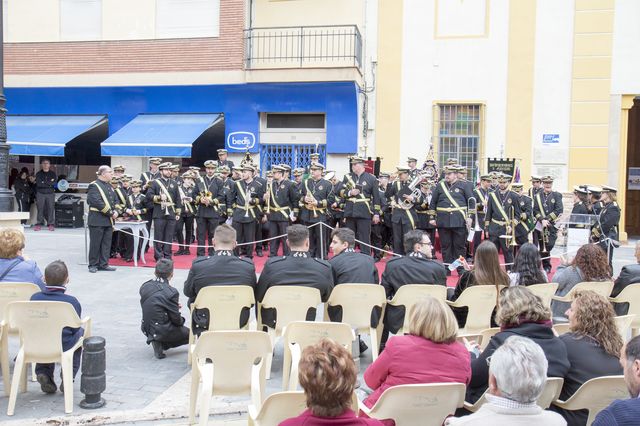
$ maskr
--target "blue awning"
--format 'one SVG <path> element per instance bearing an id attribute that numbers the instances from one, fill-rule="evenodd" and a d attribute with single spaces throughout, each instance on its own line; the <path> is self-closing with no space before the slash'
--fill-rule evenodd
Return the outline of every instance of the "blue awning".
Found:
<path id="1" fill-rule="evenodd" d="M 41 116 L 29 115 L 12 116 L 6 116 L 7 131 L 7 143 L 11 145 L 10 155 L 64 156 L 64 148 L 67 143 L 78 136 L 99 125 L 106 123 L 107 119 L 105 115 L 88 115 L 78 116 L 56 115 Z"/>
<path id="2" fill-rule="evenodd" d="M 101 144 L 102 155 L 107 156 L 180 157 L 190 157 L 193 142 L 209 128 L 214 125 L 222 119 L 223 114 L 140 114 L 112 135 Z"/>

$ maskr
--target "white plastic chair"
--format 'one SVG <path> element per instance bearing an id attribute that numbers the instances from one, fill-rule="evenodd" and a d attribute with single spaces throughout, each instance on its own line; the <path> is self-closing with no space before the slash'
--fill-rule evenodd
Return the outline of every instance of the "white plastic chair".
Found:
<path id="1" fill-rule="evenodd" d="M 0 284 L 0 321 L 4 319 L 7 323 L 7 318 L 5 314 L 7 305 L 12 302 L 19 301 L 29 301 L 32 295 L 40 291 L 40 289 L 35 283 L 21 282 L 4 282 Z M 5 394 L 9 396 L 10 380 L 9 359 L 8 340 L 11 335 L 17 335 L 17 330 L 13 330 L 5 326 L 5 331 L 0 336 L 0 361 Z M 36 381 L 35 366 L 35 362 L 32 366 L 32 381 Z"/>
<path id="2" fill-rule="evenodd" d="M 346 348 L 350 349 L 351 345 L 355 338 L 354 332 L 348 324 L 335 322 L 321 322 L 297 321 L 289 324 L 284 330 L 283 371 L 283 390 L 295 391 L 298 385 L 298 366 L 301 356 L 302 351 L 307 347 L 317 343 L 324 338 L 329 338 Z"/>
<path id="3" fill-rule="evenodd" d="M 587 409 L 589 413 L 587 422 L 587 426 L 591 425 L 598 412 L 605 408 L 612 402 L 617 399 L 628 399 L 628 391 L 624 380 L 624 376 L 619 376 L 605 376 L 592 379 L 585 382 L 567 401 L 555 400 L 553 404 L 566 410 L 576 410 Z"/>
<path id="4" fill-rule="evenodd" d="M 282 336 L 283 329 L 290 323 L 296 321 L 305 321 L 309 309 L 312 308 L 316 309 L 321 303 L 321 297 L 319 289 L 310 287 L 285 285 L 287 286 L 274 286 L 269 288 L 264 297 L 262 302 L 258 303 L 257 316 L 258 330 L 262 330 L 265 325 L 262 321 L 261 311 L 265 308 L 274 308 L 277 313 L 275 328 L 267 327 L 267 332 L 271 340 L 271 343 L 274 348 L 278 337 Z M 266 371 L 267 378 L 270 378 L 272 362 L 273 357 L 271 353 L 267 360 Z"/>
<path id="5" fill-rule="evenodd" d="M 281 422 L 289 418 L 297 416 L 306 409 L 306 397 L 303 391 L 286 391 L 272 394 L 265 399 L 260 409 L 251 403 L 248 407 L 248 422 L 249 426 L 276 426 Z"/>
<path id="6" fill-rule="evenodd" d="M 21 345 L 15 363 L 7 412 L 9 416 L 14 414 L 19 384 L 21 392 L 26 392 L 26 362 L 45 363 L 60 362 L 62 369 L 62 376 L 64 387 L 65 414 L 73 413 L 73 355 L 76 349 L 82 347 L 84 339 L 90 336 L 91 328 L 90 317 L 80 319 L 71 304 L 63 302 L 35 301 L 25 301 L 9 303 L 7 311 L 9 328 L 18 329 Z M 63 327 L 84 328 L 84 334 L 72 348 L 63 352 L 61 338 Z"/>
<path id="7" fill-rule="evenodd" d="M 557 283 L 543 283 L 539 284 L 534 284 L 525 287 L 530 291 L 541 298 L 544 304 L 547 308 L 551 309 L 551 303 L 552 299 L 556 292 L 559 284 Z"/>
<path id="8" fill-rule="evenodd" d="M 266 333 L 259 331 L 251 331 L 241 330 L 237 331 L 204 331 L 196 343 L 193 356 L 189 414 L 189 424 L 195 423 L 196 407 L 199 403 L 200 425 L 207 425 L 211 399 L 212 395 L 251 395 L 252 403 L 259 412 L 264 393 L 265 383 L 264 377 L 265 359 L 272 350 L 270 339 Z"/>
<path id="9" fill-rule="evenodd" d="M 255 303 L 254 292 L 252 286 L 236 285 L 230 286 L 208 286 L 203 288 L 199 291 L 195 301 L 191 306 L 192 316 L 196 309 L 208 309 L 209 315 L 209 331 L 234 330 L 240 329 L 239 319 L 243 308 L 251 308 Z M 192 352 L 197 338 L 190 327 L 189 336 L 188 365 L 192 364 L 191 363 Z M 249 323 L 243 328 L 248 329 Z"/>
<path id="10" fill-rule="evenodd" d="M 559 396 L 563 387 L 564 379 L 556 377 L 546 378 L 545 386 L 542 393 L 536 401 L 537 405 L 546 410 Z M 472 412 L 476 412 L 486 401 L 487 390 L 485 392 L 476 402 L 472 404 L 465 401 L 464 404 L 464 408 Z"/>
<path id="11" fill-rule="evenodd" d="M 634 314 L 635 316 L 631 324 L 632 338 L 638 335 L 640 331 L 640 284 L 630 284 L 623 289 L 616 297 L 610 297 L 609 300 L 614 303 L 628 303 L 629 305 L 628 314 Z"/>
<path id="12" fill-rule="evenodd" d="M 496 306 L 497 296 L 497 290 L 495 285 L 475 285 L 465 289 L 456 301 L 447 301 L 447 304 L 452 307 L 468 307 L 468 313 L 465 327 L 459 331 L 459 335 L 477 334 L 483 330 L 491 328 L 491 315 Z"/>
<path id="13" fill-rule="evenodd" d="M 599 282 L 581 282 L 572 287 L 566 295 L 562 296 L 553 295 L 552 299 L 556 301 L 571 303 L 573 300 L 573 296 L 575 292 L 581 291 L 590 290 L 606 298 L 610 296 L 614 283 L 611 281 L 605 281 Z"/>
<path id="14" fill-rule="evenodd" d="M 465 394 L 465 385 L 460 383 L 438 383 L 436 384 L 414 384 L 394 386 L 385 390 L 373 407 L 370 409 L 361 403 L 359 408 L 370 417 L 381 420 L 386 419 L 394 419 L 396 426 L 441 426 L 446 417 L 454 413 L 456 409 L 463 406 Z"/>
<path id="15" fill-rule="evenodd" d="M 556 334 L 559 336 L 564 334 L 570 332 L 570 324 L 568 323 L 554 323 L 552 327 Z"/>
<path id="16" fill-rule="evenodd" d="M 442 285 L 426 284 L 408 284 L 400 287 L 394 296 L 392 300 L 387 302 L 389 306 L 405 306 L 405 322 L 413 305 L 423 300 L 429 296 L 446 302 L 447 287 Z M 405 325 L 403 321 L 403 326 L 399 329 L 397 334 L 401 335 L 405 333 Z"/>
<path id="17" fill-rule="evenodd" d="M 628 341 L 627 336 L 632 324 L 635 319 L 636 315 L 634 314 L 627 314 L 629 315 L 616 316 L 614 319 L 619 332 L 624 341 Z"/>
<path id="18" fill-rule="evenodd" d="M 383 319 L 383 312 L 386 301 L 385 291 L 383 286 L 374 284 L 340 284 L 334 288 L 327 302 L 327 307 L 341 306 L 342 310 L 342 318 L 341 322 L 349 324 L 359 334 L 369 334 L 371 338 L 371 344 L 372 358 L 374 361 L 378 357 L 379 339 L 377 327 L 371 327 L 371 314 L 374 307 L 378 307 L 380 311 L 379 326 Z"/>

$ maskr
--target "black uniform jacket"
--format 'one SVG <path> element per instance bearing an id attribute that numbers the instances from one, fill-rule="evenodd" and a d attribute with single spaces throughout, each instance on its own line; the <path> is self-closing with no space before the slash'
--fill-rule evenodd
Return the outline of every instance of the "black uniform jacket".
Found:
<path id="1" fill-rule="evenodd" d="M 374 215 L 379 215 L 381 207 L 377 179 L 370 173 L 365 172 L 358 176 L 352 173 L 348 173 L 343 180 L 343 187 L 341 190 L 340 196 L 345 200 L 344 217 L 349 218 L 369 219 Z M 349 193 L 351 189 L 359 189 L 360 193 L 355 196 L 350 196 Z"/>
<path id="2" fill-rule="evenodd" d="M 409 188 L 409 181 L 403 182 L 399 180 L 396 181 L 388 185 L 385 194 L 385 198 L 390 202 L 393 209 L 392 222 L 397 223 L 410 224 L 415 229 L 417 225 L 417 220 L 416 207 L 422 203 L 422 196 L 417 197 L 414 201 L 407 204 L 411 207 L 408 210 L 400 207 L 399 206 L 404 204 L 404 195 L 412 195 L 413 190 Z"/>
<path id="3" fill-rule="evenodd" d="M 489 196 L 489 200 L 485 217 L 485 228 L 488 227 L 488 231 L 491 236 L 496 236 L 506 234 L 506 224 L 511 226 L 519 220 L 521 212 L 520 205 L 520 198 L 516 193 L 508 190 L 503 193 L 499 190 L 492 192 Z"/>
<path id="4" fill-rule="evenodd" d="M 147 344 L 153 340 L 161 341 L 165 339 L 169 340 L 175 329 L 182 326 L 186 320 L 181 315 L 179 309 L 179 294 L 177 290 L 169 285 L 168 280 L 154 279 L 144 283 L 140 289 L 140 302 L 142 310 L 142 317 L 141 330 L 147 337 Z"/>
<path id="5" fill-rule="evenodd" d="M 428 258 L 420 253 L 412 252 L 406 256 L 400 257 L 396 257 L 388 261 L 386 268 L 382 275 L 381 283 L 385 289 L 386 295 L 388 299 L 392 298 L 401 286 L 408 284 L 433 284 L 446 286 L 446 271 L 444 265 L 434 260 Z M 387 306 L 384 321 L 385 325 L 392 333 L 396 333 L 403 324 L 405 315 L 405 310 L 404 306 Z"/>
<path id="6" fill-rule="evenodd" d="M 231 187 L 227 196 L 227 208 L 228 216 L 231 216 L 234 222 L 241 223 L 249 223 L 259 217 L 259 213 L 258 208 L 260 204 L 260 200 L 264 193 L 264 186 L 255 179 L 248 183 L 243 180 L 235 181 Z M 248 199 L 248 205 L 246 204 L 245 197 Z"/>
<path id="7" fill-rule="evenodd" d="M 300 218 L 303 223 L 314 223 L 327 220 L 327 208 L 334 202 L 332 184 L 328 181 L 324 179 L 314 180 L 310 178 L 301 183 L 300 190 L 299 204 L 301 213 Z M 308 194 L 313 196 L 318 201 L 318 205 L 315 208 L 315 215 L 313 208 L 307 208 L 304 199 Z"/>
<path id="8" fill-rule="evenodd" d="M 132 193 L 127 196 L 127 203 L 126 208 L 128 209 L 135 210 L 140 213 L 131 215 L 131 220 L 142 220 L 144 215 L 148 212 L 146 196 L 140 192 L 136 195 Z"/>
<path id="9" fill-rule="evenodd" d="M 256 276 L 254 264 L 248 259 L 236 257 L 231 251 L 216 251 L 213 256 L 201 257 L 194 260 L 183 289 L 185 295 L 188 299 L 189 306 L 194 302 L 200 290 L 206 286 L 240 285 L 250 286 L 255 289 L 256 285 Z M 195 311 L 192 316 L 192 328 L 195 335 L 203 331 L 208 329 L 209 321 L 209 313 L 207 309 Z M 249 318 L 249 310 L 247 309 L 241 313 L 239 321 L 240 327 L 244 326 Z"/>
<path id="10" fill-rule="evenodd" d="M 473 188 L 472 195 L 475 199 L 476 197 L 477 214 L 480 227 L 484 230 L 485 228 L 485 218 L 489 201 L 489 196 L 492 191 L 490 189 L 486 189 L 486 190 L 481 187 Z M 474 219 L 475 221 L 475 214 Z"/>
<path id="11" fill-rule="evenodd" d="M 269 221 L 286 222 L 290 221 L 290 213 L 293 212 L 295 216 L 298 216 L 298 194 L 292 181 L 284 179 L 280 183 L 274 180 L 267 188 L 269 201 L 265 203 L 265 207 Z"/>
<path id="12" fill-rule="evenodd" d="M 447 184 L 443 179 L 433 189 L 430 208 L 431 212 L 431 218 L 436 220 L 437 228 L 453 228 L 466 227 L 467 209 L 467 201 L 473 195 L 467 182 L 458 180 L 451 185 Z M 451 199 L 456 203 L 452 203 Z"/>
<path id="13" fill-rule="evenodd" d="M 334 286 L 334 282 L 330 264 L 326 261 L 310 257 L 307 252 L 300 252 L 292 251 L 291 255 L 271 258 L 266 263 L 258 281 L 255 295 L 258 302 L 262 301 L 268 289 L 273 286 L 290 285 L 311 287 L 319 289 L 322 301 L 326 302 Z M 276 321 L 276 313 L 274 309 L 262 309 L 262 322 L 274 328 Z M 313 321 L 315 317 L 315 309 L 311 309 L 308 314 L 307 320 Z"/>
<path id="14" fill-rule="evenodd" d="M 329 259 L 329 263 L 332 269 L 334 282 L 335 285 L 347 283 L 361 283 L 379 284 L 379 277 L 377 268 L 372 257 L 356 252 L 352 249 L 346 249 L 341 253 Z"/>
<path id="15" fill-rule="evenodd" d="M 226 201 L 225 192 L 222 181 L 214 176 L 210 178 L 206 175 L 196 182 L 196 191 L 197 195 L 194 202 L 198 205 L 197 217 L 206 218 L 215 218 L 219 217 L 220 213 L 226 211 Z M 205 197 L 211 198 L 211 203 L 207 206 L 202 202 Z"/>
<path id="16" fill-rule="evenodd" d="M 170 218 L 175 219 L 175 216 L 180 215 L 182 207 L 180 193 L 179 195 L 178 184 L 172 179 L 159 178 L 152 181 L 146 194 L 147 201 L 149 205 L 153 204 L 153 219 Z M 165 208 L 161 207 L 161 194 L 165 194 L 167 197 L 166 202 L 173 203 Z"/>
<path id="17" fill-rule="evenodd" d="M 111 217 L 116 207 L 116 196 L 111 184 L 97 179 L 97 180 L 89 184 L 87 192 L 87 203 L 89 207 L 88 220 L 88 226 L 112 226 L 112 219 Z"/>
<path id="18" fill-rule="evenodd" d="M 518 236 L 527 235 L 531 229 L 529 225 L 529 221 L 534 222 L 533 215 L 533 211 L 532 200 L 527 195 L 521 194 L 519 200 L 520 210 L 521 210 L 519 223 L 516 227 L 516 235 Z"/>
<path id="19" fill-rule="evenodd" d="M 536 220 L 541 220 L 546 219 L 553 223 L 556 221 L 563 211 L 563 207 L 562 196 L 559 192 L 553 191 L 546 193 L 543 191 L 539 191 L 535 196 L 533 200 L 533 212 Z"/>
<path id="20" fill-rule="evenodd" d="M 604 205 L 599 214 L 599 225 L 597 222 L 592 229 L 592 238 L 597 241 L 602 241 L 608 238 L 612 239 L 608 242 L 617 248 L 619 245 L 619 233 L 618 229 L 621 212 L 617 202 L 612 202 Z"/>

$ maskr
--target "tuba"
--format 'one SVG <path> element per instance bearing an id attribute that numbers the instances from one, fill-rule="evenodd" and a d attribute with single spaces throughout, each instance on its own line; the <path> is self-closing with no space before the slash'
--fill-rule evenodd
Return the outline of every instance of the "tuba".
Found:
<path id="1" fill-rule="evenodd" d="M 412 191 L 410 195 L 416 201 L 422 194 L 422 193 L 419 187 L 420 182 L 426 177 L 426 173 L 418 173 L 408 185 L 409 189 Z M 409 210 L 413 207 L 413 201 L 409 201 L 409 200 L 405 198 L 397 205 L 400 209 Z"/>

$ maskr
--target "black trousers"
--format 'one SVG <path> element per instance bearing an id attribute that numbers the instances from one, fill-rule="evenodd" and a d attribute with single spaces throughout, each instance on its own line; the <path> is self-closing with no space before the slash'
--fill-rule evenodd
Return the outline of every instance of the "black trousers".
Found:
<path id="1" fill-rule="evenodd" d="M 104 268 L 108 266 L 113 229 L 112 226 L 89 226 L 90 245 L 89 252 L 89 267 Z"/>
<path id="2" fill-rule="evenodd" d="M 309 228 L 309 239 L 310 243 L 309 250 L 310 256 L 317 258 L 326 258 L 327 247 L 327 243 L 326 232 L 325 228 L 322 224 L 318 224 L 314 226 Z M 312 222 L 308 222 L 303 225 L 308 227 L 318 222 L 310 223 Z"/>
<path id="3" fill-rule="evenodd" d="M 197 225 L 197 245 L 199 246 L 197 249 L 197 256 L 205 256 L 205 245 L 209 246 L 208 247 L 208 254 L 213 256 L 214 250 L 212 243 L 213 236 L 216 229 L 220 222 L 218 217 L 207 218 L 203 217 L 199 217 L 196 219 Z"/>
<path id="4" fill-rule="evenodd" d="M 31 204 L 30 205 L 29 201 L 21 198 L 16 197 L 18 211 L 21 212 L 25 212 L 29 213 Z M 25 220 L 21 220 L 21 224 L 25 224 L 27 223 L 27 219 L 23 219 Z"/>
<path id="5" fill-rule="evenodd" d="M 176 224 L 176 235 L 179 245 L 179 249 L 189 249 L 193 235 L 194 229 L 194 221 L 195 217 L 191 215 L 187 216 L 181 215 Z M 216 221 L 217 224 L 217 218 Z"/>
<path id="6" fill-rule="evenodd" d="M 437 228 L 440 241 L 440 245 L 444 263 L 449 264 L 460 257 L 465 255 L 465 245 L 467 233 L 466 227 L 447 228 L 439 227 Z"/>
<path id="7" fill-rule="evenodd" d="M 498 236 L 502 234 L 496 235 L 490 235 L 489 240 L 497 247 L 498 251 L 502 251 L 506 265 L 506 270 L 510 271 L 512 267 L 511 262 L 512 264 L 514 259 L 513 250 L 513 246 L 508 245 L 511 243 L 511 239 L 501 238 Z"/>
<path id="8" fill-rule="evenodd" d="M 259 241 L 263 240 L 263 231 L 262 216 L 259 216 L 256 220 L 256 224 L 254 236 L 254 241 Z M 263 244 L 262 242 L 258 244 L 257 243 L 256 247 L 256 251 L 260 251 L 261 252 L 263 248 Z"/>
<path id="9" fill-rule="evenodd" d="M 404 235 L 408 232 L 414 229 L 412 225 L 403 221 L 398 222 L 392 222 L 393 247 L 393 251 L 398 254 L 405 255 L 404 244 Z"/>
<path id="10" fill-rule="evenodd" d="M 154 219 L 154 238 L 156 241 L 154 245 L 154 257 L 156 261 L 162 258 L 172 259 L 172 245 L 176 224 L 175 216 L 166 216 Z"/>
<path id="11" fill-rule="evenodd" d="M 370 218 L 353 218 L 349 217 L 345 219 L 345 226 L 353 231 L 354 231 L 356 239 L 364 243 L 369 244 L 371 243 L 371 228 L 372 222 Z M 360 252 L 367 255 L 371 255 L 371 248 L 364 245 L 360 245 Z"/>
<path id="12" fill-rule="evenodd" d="M 549 257 L 557 239 L 557 232 L 556 227 L 550 224 L 548 227 L 549 231 L 548 241 L 543 241 L 543 235 L 541 231 L 534 230 L 534 242 L 537 239 L 538 244 L 540 252 L 540 256 L 543 258 L 542 261 L 543 269 L 547 270 L 551 270 L 551 261 Z"/>
<path id="13" fill-rule="evenodd" d="M 274 237 L 280 235 L 286 234 L 286 230 L 289 225 L 289 221 L 268 221 L 269 229 L 269 233 L 270 237 Z M 282 237 L 270 241 L 270 256 L 277 256 L 278 249 L 282 244 L 283 255 L 286 255 L 290 252 L 286 243 L 286 237 Z"/>
<path id="14" fill-rule="evenodd" d="M 36 193 L 37 217 L 37 225 L 44 225 L 46 220 L 46 225 L 54 225 L 55 199 L 55 194 L 53 193 L 50 194 Z"/>
<path id="15" fill-rule="evenodd" d="M 156 340 L 162 344 L 163 350 L 178 347 L 189 343 L 189 328 L 182 326 L 176 326 L 167 334 L 162 336 Z"/>
<path id="16" fill-rule="evenodd" d="M 255 228 L 257 224 L 255 220 L 250 221 L 252 222 L 241 223 L 233 221 L 232 225 L 235 230 L 237 234 L 236 238 L 238 244 L 251 243 L 251 244 L 244 245 L 236 248 L 236 255 L 245 255 L 250 258 L 254 257 L 253 256 L 253 248 L 254 246 L 253 241 L 255 241 Z"/>
<path id="17" fill-rule="evenodd" d="M 55 363 L 36 363 L 35 371 L 37 375 L 43 374 L 54 380 Z M 76 379 L 75 378 L 80 366 L 82 349 L 81 347 L 74 351 L 72 365 L 73 372 L 72 373 L 72 378 Z M 67 350 L 74 345 L 69 345 L 69 347 L 65 349 L 63 344 L 63 350 Z"/>

